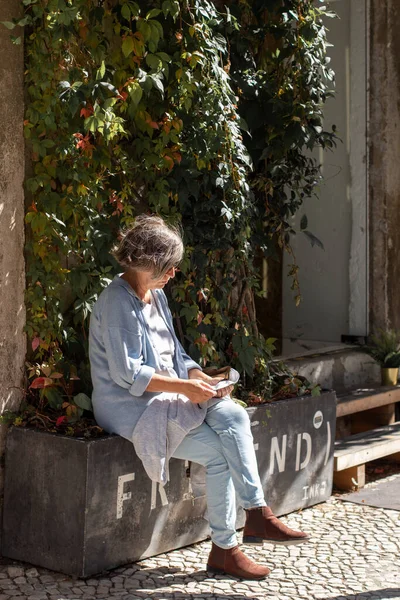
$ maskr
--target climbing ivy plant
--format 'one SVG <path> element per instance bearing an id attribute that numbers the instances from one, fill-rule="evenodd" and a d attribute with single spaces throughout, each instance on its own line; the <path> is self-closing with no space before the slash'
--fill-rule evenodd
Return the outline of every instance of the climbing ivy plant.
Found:
<path id="1" fill-rule="evenodd" d="M 83 0 L 23 0 L 24 17 L 4 24 L 10 29 L 24 25 L 26 66 L 27 106 L 24 127 L 32 167 L 27 182 L 27 332 L 31 347 L 31 375 L 43 402 L 57 408 L 64 404 L 74 418 L 72 395 L 90 391 L 87 352 L 88 321 L 93 303 L 118 269 L 108 253 L 121 227 L 129 226 L 139 212 L 157 212 L 170 222 L 181 223 L 187 248 L 181 271 L 170 291 L 178 333 L 189 352 L 203 363 L 231 363 L 246 375 L 253 388 L 261 376 L 263 394 L 273 393 L 270 361 L 274 342 L 259 336 L 253 300 L 259 289 L 259 275 L 253 263 L 257 252 L 269 257 L 277 245 L 291 251 L 290 236 L 294 234 L 290 220 L 305 199 L 314 195 L 320 168 L 309 151 L 317 146 L 332 147 L 335 133 L 324 131 L 322 112 L 333 76 L 328 64 L 325 20 L 331 14 L 311 0 L 282 0 L 215 2 L 205 0 L 179 1 Z M 301 228 L 315 242 L 304 217 Z M 297 291 L 296 264 L 290 271 Z M 21 41 L 13 32 L 14 44 Z M 81 395 L 80 407 L 87 408 Z"/>

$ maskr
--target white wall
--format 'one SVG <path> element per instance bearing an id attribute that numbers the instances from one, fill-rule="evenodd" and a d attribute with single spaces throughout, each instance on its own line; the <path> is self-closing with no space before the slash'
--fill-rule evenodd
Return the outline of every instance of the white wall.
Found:
<path id="1" fill-rule="evenodd" d="M 366 199 L 366 139 L 365 135 L 366 121 L 365 107 L 366 103 L 365 65 L 366 50 L 365 29 L 365 0 L 337 0 L 330 5 L 339 15 L 340 19 L 329 19 L 326 24 L 329 29 L 328 40 L 335 45 L 329 49 L 332 66 L 336 74 L 336 97 L 328 101 L 325 110 L 325 125 L 328 130 L 335 123 L 340 140 L 334 152 L 320 152 L 317 156 L 322 165 L 323 182 L 318 191 L 319 198 L 307 201 L 295 220 L 297 230 L 303 213 L 308 217 L 308 229 L 324 243 L 324 251 L 316 246 L 312 247 L 306 237 L 300 233 L 293 239 L 293 247 L 300 270 L 299 277 L 303 302 L 296 308 L 290 288 L 291 281 L 286 276 L 291 257 L 284 258 L 283 305 L 283 354 L 340 343 L 342 334 L 362 335 L 366 333 L 367 300 Z"/>

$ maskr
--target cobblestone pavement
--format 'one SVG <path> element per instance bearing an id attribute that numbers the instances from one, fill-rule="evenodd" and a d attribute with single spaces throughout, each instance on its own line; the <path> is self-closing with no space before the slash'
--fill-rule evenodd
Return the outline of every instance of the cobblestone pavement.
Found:
<path id="1" fill-rule="evenodd" d="M 373 508 L 341 501 L 332 497 L 328 502 L 282 518 L 291 527 L 303 529 L 312 534 L 313 541 L 299 546 L 282 547 L 266 544 L 263 548 L 244 546 L 246 553 L 258 561 L 267 564 L 272 570 L 271 575 L 262 582 L 240 581 L 223 576 L 209 577 L 204 569 L 210 547 L 208 541 L 116 569 L 104 575 L 84 580 L 76 580 L 63 575 L 10 561 L 0 566 L 0 600 L 58 600 L 62 599 L 91 600 L 110 598 L 129 600 L 244 600 L 248 598 L 259 600 L 369 600 L 400 599 L 400 512 Z"/>

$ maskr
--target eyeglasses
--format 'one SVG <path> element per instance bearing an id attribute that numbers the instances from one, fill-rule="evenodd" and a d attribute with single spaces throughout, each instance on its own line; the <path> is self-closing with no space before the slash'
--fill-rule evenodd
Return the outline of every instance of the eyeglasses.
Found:
<path id="1" fill-rule="evenodd" d="M 178 267 L 174 266 L 170 267 L 165 273 L 165 274 L 169 274 L 172 270 L 173 271 L 173 275 L 175 275 L 175 273 L 180 272 L 180 269 Z"/>

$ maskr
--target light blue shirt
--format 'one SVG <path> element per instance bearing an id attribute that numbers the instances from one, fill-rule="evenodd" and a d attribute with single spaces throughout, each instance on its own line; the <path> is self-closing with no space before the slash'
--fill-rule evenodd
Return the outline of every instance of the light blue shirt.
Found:
<path id="1" fill-rule="evenodd" d="M 145 391 L 154 373 L 164 371 L 166 367 L 159 354 L 152 338 L 150 329 L 143 315 L 144 303 L 135 294 L 129 283 L 118 275 L 100 295 L 94 306 L 90 321 L 89 350 L 93 388 L 92 398 L 94 413 L 97 423 L 109 433 L 115 433 L 132 441 L 133 430 L 141 418 L 141 427 L 146 424 L 145 412 L 156 398 L 160 401 L 160 394 Z M 154 293 L 160 313 L 173 339 L 175 347 L 174 361 L 174 369 L 179 378 L 188 379 L 188 370 L 201 367 L 187 355 L 175 334 L 171 315 L 165 294 L 162 290 L 155 290 Z M 174 419 L 174 423 L 184 435 L 203 421 L 207 410 L 207 404 L 199 405 L 188 402 L 177 411 L 168 411 L 167 406 L 168 402 L 156 402 L 161 408 L 157 409 L 157 415 L 165 409 L 164 419 Z M 149 416 L 155 413 L 155 406 L 149 412 Z M 143 436 L 147 435 L 145 426 Z M 146 442 L 144 437 L 140 441 Z"/>

